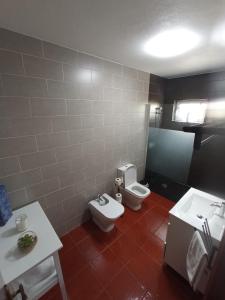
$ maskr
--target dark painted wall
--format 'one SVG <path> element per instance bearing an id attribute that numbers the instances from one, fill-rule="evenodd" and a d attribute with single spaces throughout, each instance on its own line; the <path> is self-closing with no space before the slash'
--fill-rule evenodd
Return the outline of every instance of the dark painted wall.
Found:
<path id="1" fill-rule="evenodd" d="M 163 78 L 153 74 L 152 73 L 150 77 L 149 94 L 150 112 L 149 125 L 152 127 L 160 127 L 162 122 L 162 112 L 155 109 L 157 107 L 163 107 L 163 105 L 165 98 L 165 84 L 166 80 Z"/>
<path id="2" fill-rule="evenodd" d="M 164 93 L 165 93 L 164 102 L 162 121 L 161 127 L 167 129 L 182 130 L 183 126 L 188 125 L 185 123 L 181 123 L 173 122 L 172 119 L 173 105 L 175 100 L 200 99 L 206 99 L 209 101 L 214 101 L 221 98 L 225 98 L 225 71 L 205 74 L 186 77 L 172 79 L 168 79 L 163 82 L 165 82 Z"/>
<path id="3" fill-rule="evenodd" d="M 161 127 L 168 129 L 181 130 L 186 123 L 178 123 L 172 121 L 173 104 L 175 100 L 200 99 L 206 99 L 209 101 L 214 101 L 220 99 L 225 99 L 225 71 L 215 73 L 198 75 L 194 76 L 165 80 L 164 92 L 165 94 Z M 194 150 L 190 170 L 188 182 L 189 185 L 222 197 L 225 197 L 225 136 L 216 136 L 207 143 L 202 146 L 200 150 Z M 213 121 L 217 121 L 215 117 Z"/>

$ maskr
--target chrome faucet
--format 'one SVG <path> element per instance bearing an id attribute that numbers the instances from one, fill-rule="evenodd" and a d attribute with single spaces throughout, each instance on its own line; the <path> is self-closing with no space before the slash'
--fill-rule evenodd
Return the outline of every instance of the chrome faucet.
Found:
<path id="1" fill-rule="evenodd" d="M 101 206 L 106 204 L 106 200 L 103 195 L 98 194 L 98 196 L 96 200 L 99 204 Z"/>
<path id="2" fill-rule="evenodd" d="M 209 205 L 212 206 L 219 207 L 220 209 L 219 213 L 217 214 L 221 217 L 224 217 L 225 213 L 225 201 L 221 201 L 223 202 L 214 202 Z"/>

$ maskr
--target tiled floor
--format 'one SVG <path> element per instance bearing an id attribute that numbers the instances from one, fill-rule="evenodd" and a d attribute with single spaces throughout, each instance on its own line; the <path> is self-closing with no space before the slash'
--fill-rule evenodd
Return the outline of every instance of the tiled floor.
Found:
<path id="1" fill-rule="evenodd" d="M 114 230 L 110 233 L 103 233 L 90 221 L 77 228 L 62 238 L 64 247 L 60 254 L 61 262 L 67 289 L 70 300 L 103 300 L 114 299 L 118 300 L 133 299 L 181 300 L 200 299 L 200 297 L 195 295 L 187 283 L 171 269 L 163 265 L 163 247 L 167 229 L 168 216 L 168 212 L 174 203 L 152 192 L 150 197 L 146 199 L 141 210 L 137 212 L 133 212 L 127 208 L 125 214 L 118 221 Z M 61 299 L 59 288 L 57 285 L 43 297 L 42 300 L 57 300 Z"/>

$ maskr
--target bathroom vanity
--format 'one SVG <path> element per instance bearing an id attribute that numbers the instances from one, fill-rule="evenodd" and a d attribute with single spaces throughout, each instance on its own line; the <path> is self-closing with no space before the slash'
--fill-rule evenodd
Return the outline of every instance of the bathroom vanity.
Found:
<path id="1" fill-rule="evenodd" d="M 225 224 L 225 219 L 222 215 L 220 205 L 223 206 L 222 204 L 224 200 L 204 192 L 191 188 L 169 212 L 169 220 L 165 248 L 165 262 L 187 280 L 188 278 L 186 267 L 186 259 L 189 245 L 192 239 L 195 230 L 198 230 L 202 236 L 203 234 L 203 230 L 202 226 L 205 218 L 207 218 L 212 238 L 213 245 L 216 249 L 218 247 L 223 235 Z M 204 293 L 205 282 L 202 282 L 199 290 Z"/>

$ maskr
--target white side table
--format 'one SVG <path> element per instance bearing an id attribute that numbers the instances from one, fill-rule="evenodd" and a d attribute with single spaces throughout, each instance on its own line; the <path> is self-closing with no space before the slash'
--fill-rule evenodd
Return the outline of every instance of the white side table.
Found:
<path id="1" fill-rule="evenodd" d="M 56 271 L 56 281 L 54 281 L 44 289 L 42 288 L 38 296 L 37 290 L 35 296 L 31 299 L 37 299 L 43 295 L 46 291 L 58 281 L 61 289 L 63 300 L 68 300 L 58 253 L 58 251 L 63 247 L 61 242 L 41 207 L 39 203 L 36 202 L 14 211 L 12 216 L 5 226 L 0 227 L 0 267 L 2 280 L 4 284 L 10 286 L 10 284 L 23 274 L 41 263 L 52 256 L 53 257 Z M 28 230 L 34 231 L 37 235 L 38 239 L 37 243 L 32 251 L 25 255 L 17 248 L 17 241 L 20 234 L 17 231 L 15 225 L 15 217 L 20 214 L 25 214 L 28 216 L 29 224 Z"/>

